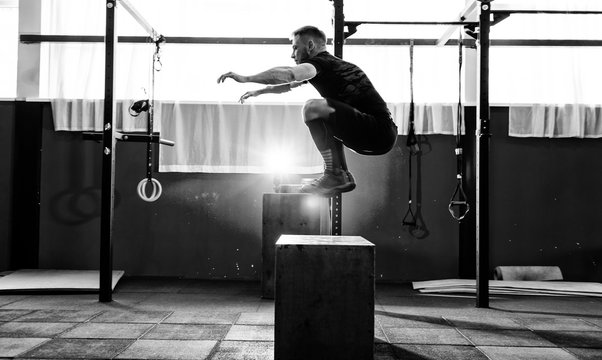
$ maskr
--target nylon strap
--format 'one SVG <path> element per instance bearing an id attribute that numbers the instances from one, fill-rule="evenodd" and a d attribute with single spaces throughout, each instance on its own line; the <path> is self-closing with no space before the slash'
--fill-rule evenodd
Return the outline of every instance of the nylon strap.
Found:
<path id="1" fill-rule="evenodd" d="M 459 54 L 458 59 L 458 104 L 456 130 L 456 146 L 455 150 L 456 158 L 456 186 L 449 203 L 448 209 L 452 217 L 458 221 L 462 220 L 466 216 L 470 209 L 463 186 L 463 159 L 462 138 L 461 140 L 463 118 L 462 99 L 462 68 L 463 56 L 462 33 L 462 28 L 460 32 L 458 44 Z"/>
<path id="2" fill-rule="evenodd" d="M 155 77 L 155 73 L 161 70 L 161 67 L 157 64 L 161 65 L 160 56 L 160 46 L 166 39 L 161 35 L 155 42 L 155 50 L 153 54 L 153 59 L 151 69 L 151 78 L 150 101 L 150 106 L 148 111 L 147 124 L 147 135 L 151 136 L 154 131 L 154 123 Z M 147 144 L 147 153 L 146 176 L 148 182 L 152 181 L 153 148 L 152 143 L 149 141 Z"/>
<path id="3" fill-rule="evenodd" d="M 407 137 L 406 141 L 406 145 L 410 150 L 410 152 L 415 154 L 420 151 L 419 144 L 415 132 L 415 121 L 414 87 L 413 89 L 414 63 L 414 40 L 410 40 L 410 45 L 409 49 L 410 55 L 410 95 L 409 116 Z"/>
<path id="4" fill-rule="evenodd" d="M 419 144 L 415 133 L 414 124 L 414 107 L 413 84 L 413 71 L 414 49 L 414 41 L 410 39 L 410 45 L 409 49 L 410 57 L 410 106 L 409 111 L 408 132 L 406 142 L 406 146 L 409 150 L 408 165 L 408 208 L 402 220 L 402 225 L 406 226 L 415 227 L 417 223 L 415 214 L 412 209 L 412 157 L 416 155 L 420 150 Z"/>

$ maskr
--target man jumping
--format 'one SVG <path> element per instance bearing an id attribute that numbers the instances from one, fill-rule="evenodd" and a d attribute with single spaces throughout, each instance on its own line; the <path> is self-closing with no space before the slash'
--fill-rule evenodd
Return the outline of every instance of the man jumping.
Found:
<path id="1" fill-rule="evenodd" d="M 267 93 L 283 93 L 308 82 L 312 84 L 323 98 L 307 100 L 303 109 L 303 120 L 308 127 L 314 142 L 324 160 L 325 170 L 323 176 L 302 187 L 301 192 L 330 197 L 339 193 L 351 191 L 356 187 L 354 179 L 347 167 L 343 145 L 362 155 L 382 155 L 391 150 L 397 138 L 397 129 L 385 102 L 362 70 L 357 66 L 332 55 L 326 51 L 326 37 L 324 32 L 313 26 L 305 26 L 293 32 L 292 49 L 292 57 L 298 65 L 293 67 L 276 67 L 251 76 L 243 76 L 233 72 L 228 72 L 220 76 L 217 81 L 221 83 L 230 78 L 240 83 L 250 82 L 270 85 L 264 88 L 247 92 L 240 97 L 240 103 L 251 97 Z"/>

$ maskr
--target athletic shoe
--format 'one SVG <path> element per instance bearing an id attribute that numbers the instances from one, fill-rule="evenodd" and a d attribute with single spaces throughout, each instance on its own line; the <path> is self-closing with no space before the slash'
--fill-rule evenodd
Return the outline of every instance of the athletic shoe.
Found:
<path id="1" fill-rule="evenodd" d="M 325 170 L 324 175 L 308 184 L 302 186 L 300 192 L 313 194 L 326 197 L 332 197 L 339 193 L 352 191 L 356 186 L 352 175 L 347 171 L 342 171 L 340 170 L 336 172 L 328 170 Z"/>

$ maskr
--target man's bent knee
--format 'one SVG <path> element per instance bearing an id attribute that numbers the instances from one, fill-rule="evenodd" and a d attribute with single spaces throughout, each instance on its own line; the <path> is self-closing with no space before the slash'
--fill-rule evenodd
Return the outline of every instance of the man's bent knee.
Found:
<path id="1" fill-rule="evenodd" d="M 306 102 L 303 108 L 303 113 L 304 121 L 306 122 L 318 119 L 325 119 L 331 114 L 335 112 L 335 109 L 329 106 L 327 100 L 323 99 L 311 99 Z"/>

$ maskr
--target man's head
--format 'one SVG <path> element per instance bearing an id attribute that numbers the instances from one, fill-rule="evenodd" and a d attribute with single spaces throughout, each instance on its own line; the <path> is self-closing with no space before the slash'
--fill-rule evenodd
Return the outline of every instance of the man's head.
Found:
<path id="1" fill-rule="evenodd" d="M 312 26 L 304 26 L 294 31 L 292 35 L 293 37 L 292 41 L 293 51 L 291 56 L 297 64 L 301 63 L 304 59 L 310 58 L 321 52 L 326 50 L 326 37 L 325 33 L 316 27 Z"/>

